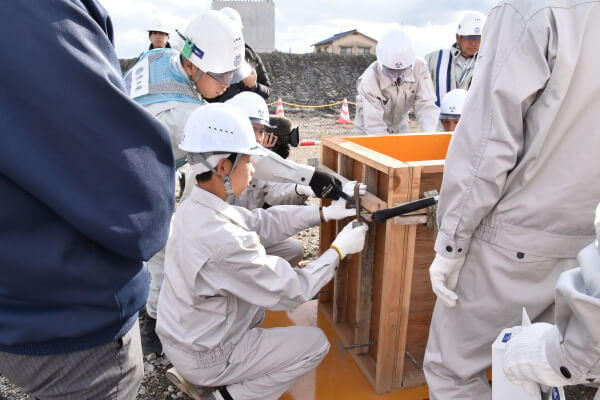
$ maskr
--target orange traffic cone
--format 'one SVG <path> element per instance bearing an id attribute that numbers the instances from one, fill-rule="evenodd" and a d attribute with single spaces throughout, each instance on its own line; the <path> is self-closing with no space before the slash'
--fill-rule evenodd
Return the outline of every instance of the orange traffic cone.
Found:
<path id="1" fill-rule="evenodd" d="M 345 124 L 351 124 L 352 122 L 350 121 L 349 114 L 347 99 L 348 98 L 344 98 L 343 101 L 342 107 L 340 113 L 340 115 L 336 123 Z"/>
<path id="2" fill-rule="evenodd" d="M 278 98 L 276 111 L 276 115 L 280 116 L 284 116 L 284 112 L 283 107 L 282 100 L 279 96 Z"/>

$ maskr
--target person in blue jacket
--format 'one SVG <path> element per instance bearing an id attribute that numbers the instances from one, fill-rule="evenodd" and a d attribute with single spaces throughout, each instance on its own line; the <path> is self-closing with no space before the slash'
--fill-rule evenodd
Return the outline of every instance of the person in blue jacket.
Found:
<path id="1" fill-rule="evenodd" d="M 33 397 L 41 399 L 134 399 L 144 373 L 137 316 L 147 297 L 149 277 L 143 262 L 165 245 L 174 204 L 174 163 L 167 127 L 128 97 L 113 46 L 112 23 L 106 11 L 96 0 L 54 0 L 38 2 L 4 2 L 0 14 L 0 35 L 16 39 L 5 44 L 0 77 L 0 194 L 0 373 Z"/>

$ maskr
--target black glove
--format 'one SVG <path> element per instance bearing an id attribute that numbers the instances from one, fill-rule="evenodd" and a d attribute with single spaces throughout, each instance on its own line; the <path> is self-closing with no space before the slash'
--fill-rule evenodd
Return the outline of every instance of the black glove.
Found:
<path id="1" fill-rule="evenodd" d="M 327 173 L 322 171 L 321 167 L 317 167 L 310 181 L 309 185 L 315 194 L 319 198 L 328 198 L 336 200 L 341 196 L 345 197 L 344 194 L 341 183 L 338 179 Z"/>

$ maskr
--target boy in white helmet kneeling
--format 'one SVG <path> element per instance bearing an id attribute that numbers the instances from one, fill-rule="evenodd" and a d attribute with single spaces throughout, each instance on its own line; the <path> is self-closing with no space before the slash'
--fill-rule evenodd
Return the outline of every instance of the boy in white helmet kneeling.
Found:
<path id="1" fill-rule="evenodd" d="M 169 380 L 195 399 L 277 399 L 299 377 L 314 369 L 328 352 L 329 344 L 324 334 L 319 328 L 309 326 L 260 329 L 266 310 L 291 310 L 313 297 L 333 276 L 342 257 L 362 250 L 367 226 L 363 224 L 355 228 L 350 223 L 339 233 L 329 250 L 302 269 L 293 268 L 282 258 L 267 255 L 262 244 L 276 243 L 304 229 L 328 220 L 345 218 L 354 214 L 355 210 L 345 208 L 345 200 L 341 199 L 322 209 L 316 206 L 275 206 L 266 210 L 260 209 L 249 210 L 226 203 L 227 195 L 240 195 L 250 183 L 254 169 L 250 158 L 266 151 L 257 145 L 250 120 L 237 107 L 227 104 L 211 104 L 200 108 L 192 114 L 186 124 L 180 148 L 186 151 L 197 181 L 190 195 L 179 207 L 174 219 L 165 257 L 165 279 L 159 296 L 157 330 L 167 356 L 175 367 L 166 372 Z"/>

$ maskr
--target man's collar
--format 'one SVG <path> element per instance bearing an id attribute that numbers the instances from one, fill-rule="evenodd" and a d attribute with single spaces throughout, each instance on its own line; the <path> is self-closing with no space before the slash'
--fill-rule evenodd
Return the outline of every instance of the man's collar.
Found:
<path id="1" fill-rule="evenodd" d="M 451 46 L 450 51 L 453 58 L 456 58 L 460 56 L 462 57 L 462 53 L 458 45 L 458 43 L 455 43 Z M 472 58 L 476 58 L 478 54 L 478 52 L 477 52 L 470 58 L 466 58 L 464 59 L 468 60 Z"/>

